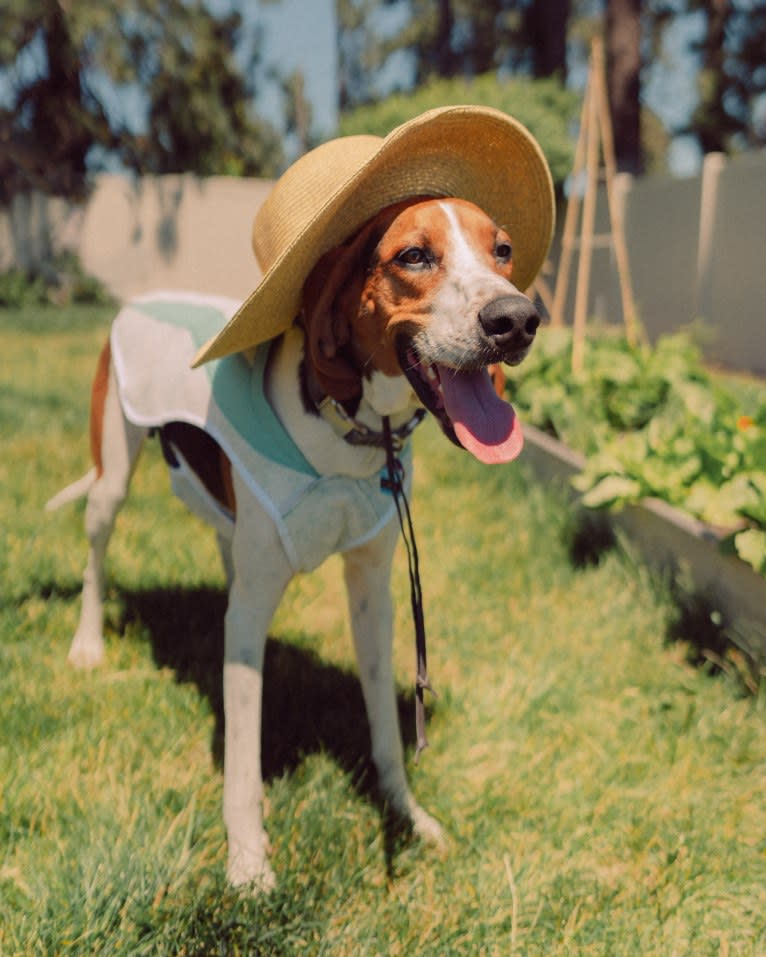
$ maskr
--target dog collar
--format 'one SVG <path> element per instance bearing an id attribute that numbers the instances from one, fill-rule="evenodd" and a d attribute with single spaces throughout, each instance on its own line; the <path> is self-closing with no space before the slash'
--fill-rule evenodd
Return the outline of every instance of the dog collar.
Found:
<path id="1" fill-rule="evenodd" d="M 337 400 L 328 395 L 313 403 L 321 417 L 332 427 L 336 434 L 350 444 L 386 448 L 386 436 L 384 431 L 375 431 L 349 414 Z M 416 410 L 412 417 L 399 427 L 390 431 L 394 451 L 400 451 L 411 434 L 426 415 L 426 410 L 421 408 Z"/>
<path id="2" fill-rule="evenodd" d="M 304 358 L 302 376 L 305 399 L 313 406 L 319 416 L 330 425 L 336 435 L 351 445 L 374 447 L 387 449 L 385 426 L 379 431 L 374 430 L 347 412 L 340 402 L 321 390 L 311 374 L 307 363 Z M 406 441 L 427 414 L 426 408 L 418 408 L 410 419 L 395 429 L 390 429 L 390 438 L 395 452 L 400 452 Z M 296 321 L 305 334 L 305 328 L 302 315 Z"/>

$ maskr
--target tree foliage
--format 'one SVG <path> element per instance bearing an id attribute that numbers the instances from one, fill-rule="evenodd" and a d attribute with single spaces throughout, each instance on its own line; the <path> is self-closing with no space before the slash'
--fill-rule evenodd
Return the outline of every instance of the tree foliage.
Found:
<path id="1" fill-rule="evenodd" d="M 696 81 L 698 100 L 687 121 L 680 124 L 670 132 L 695 136 L 702 152 L 733 152 L 766 144 L 766 2 L 762 0 L 651 0 L 646 13 L 651 31 L 653 54 L 660 55 L 663 33 L 670 25 L 685 21 L 687 35 L 686 52 L 696 59 Z"/>
<path id="2" fill-rule="evenodd" d="M 416 67 L 416 83 L 421 84 L 433 76 L 450 77 L 460 75 L 475 75 L 499 68 L 514 69 L 523 53 L 523 5 L 516 0 L 434 0 L 411 0 L 412 16 L 410 22 L 394 41 L 397 47 L 407 49 L 414 55 Z"/>
<path id="3" fill-rule="evenodd" d="M 725 151 L 744 146 L 763 146 L 766 142 L 766 119 L 759 119 L 758 104 L 766 94 L 766 3 L 755 0 L 689 0 L 689 10 L 703 13 L 705 28 L 702 38 L 693 44 L 700 58 L 700 70 L 698 78 L 699 102 L 692 116 L 688 129 L 698 137 L 703 152 Z"/>
<path id="4" fill-rule="evenodd" d="M 342 110 L 370 100 L 372 87 L 363 70 L 379 68 L 393 53 L 405 54 L 412 72 L 399 86 L 420 86 L 435 77 L 474 76 L 497 70 L 505 75 L 520 72 L 542 77 L 557 75 L 562 79 L 566 76 L 566 37 L 571 0 L 413 0 L 337 0 L 343 81 L 340 102 Z M 391 34 L 381 36 L 373 27 L 376 12 L 384 8 L 408 12 L 403 25 Z"/>
<path id="5" fill-rule="evenodd" d="M 374 27 L 376 9 L 380 6 L 380 0 L 335 0 L 338 60 L 338 105 L 341 113 L 361 103 L 369 102 L 375 98 L 375 78 L 389 53 L 388 43 L 381 42 Z"/>
<path id="6" fill-rule="evenodd" d="M 657 153 L 664 151 L 663 137 L 657 135 L 658 121 L 642 103 L 642 83 L 660 55 L 665 28 L 685 19 L 688 54 L 697 55 L 699 100 L 686 125 L 669 132 L 694 134 L 703 152 L 719 150 L 729 151 L 766 144 L 766 0 L 574 0 L 338 0 L 342 80 L 340 104 L 343 111 L 360 106 L 375 97 L 374 75 L 394 52 L 404 56 L 409 72 L 403 71 L 399 89 L 410 90 L 437 78 L 473 77 L 494 71 L 500 76 L 567 76 L 569 60 L 581 64 L 587 53 L 588 40 L 596 32 L 604 33 L 607 49 L 609 94 L 619 167 L 633 172 L 659 168 Z M 407 11 L 402 27 L 390 34 L 375 33 L 376 11 Z M 695 39 L 695 20 L 703 24 L 702 35 Z"/>
<path id="7" fill-rule="evenodd" d="M 216 17 L 200 2 L 186 3 L 181 0 L 133 0 L 134 9 L 122 20 L 121 29 L 110 33 L 109 63 L 123 66 L 127 82 L 142 82 L 149 104 L 147 133 L 129 140 L 123 158 L 137 169 L 158 173 L 191 171 L 204 175 L 223 173 L 242 175 L 273 172 L 280 159 L 277 135 L 250 114 L 253 91 L 233 58 L 240 36 L 240 14 Z"/>
<path id="8" fill-rule="evenodd" d="M 583 3 L 573 4 L 568 0 L 438 0 L 410 0 L 407 23 L 392 36 L 379 38 L 365 30 L 365 18 L 368 24 L 372 0 L 340 0 L 339 6 L 356 42 L 341 48 L 341 58 L 350 77 L 353 73 L 352 60 L 382 63 L 394 52 L 405 53 L 412 68 L 409 85 L 417 89 L 430 81 L 494 75 L 499 78 L 497 88 L 488 93 L 491 102 L 506 94 L 497 92 L 507 77 L 556 77 L 561 84 L 567 78 L 567 48 L 572 18 L 586 19 L 589 31 L 600 30 L 607 32 L 610 78 L 614 85 L 613 122 L 620 167 L 636 172 L 642 168 L 640 129 L 640 24 L 638 0 L 606 0 L 607 15 L 601 9 L 596 19 Z M 550 122 L 545 126 L 555 150 L 553 161 L 556 177 L 562 180 L 567 171 L 558 167 L 561 158 L 571 163 L 571 146 L 567 135 L 552 134 Z M 534 109 L 541 107 L 543 113 L 563 106 L 550 98 L 551 85 L 543 87 L 545 103 L 538 95 L 533 96 Z M 370 84 L 361 83 L 354 87 L 356 106 L 370 97 Z M 347 108 L 355 102 L 347 85 L 341 103 Z M 461 95 L 473 99 L 475 89 L 456 85 Z M 384 7 L 402 7 L 403 0 L 382 0 Z M 512 96 L 514 110 L 525 108 Z M 438 86 L 438 90 L 449 95 L 451 91 Z M 560 121 L 570 116 L 565 109 Z M 424 98 L 418 92 L 417 103 Z"/>
<path id="9" fill-rule="evenodd" d="M 640 94 L 642 25 L 641 24 L 641 0 L 606 0 L 605 26 L 607 67 L 607 85 L 609 93 L 609 104 L 617 164 L 620 170 L 636 174 L 643 171 L 643 156 L 641 130 L 641 105 Z"/>
<path id="10" fill-rule="evenodd" d="M 15 193 L 31 187 L 54 193 L 78 196 L 84 189 L 87 153 L 94 143 L 110 143 L 109 125 L 101 104 L 84 81 L 83 72 L 84 51 L 78 45 L 79 22 L 73 23 L 59 4 L 48 0 L 7 0 L 4 30 L 0 32 L 0 63 L 16 63 L 16 80 L 9 107 L 0 110 L 0 199 L 7 201 Z"/>
<path id="11" fill-rule="evenodd" d="M 7 27 L 0 37 L 0 62 L 13 64 L 4 74 L 12 86 L 11 104 L 0 112 L 0 139 L 5 146 L 0 157 L 0 200 L 7 200 L 16 192 L 30 188 L 71 196 L 83 194 L 94 155 L 116 154 L 126 166 L 139 172 L 162 173 L 186 171 L 201 173 L 272 174 L 282 159 L 277 134 L 252 114 L 253 89 L 234 59 L 234 49 L 242 39 L 239 14 L 216 15 L 200 0 L 103 0 L 99 3 L 63 3 L 59 0 L 5 0 Z M 145 125 L 137 124 L 123 104 L 137 101 L 145 109 Z"/>
<path id="12" fill-rule="evenodd" d="M 682 17 L 703 27 L 688 43 L 699 62 L 699 102 L 682 131 L 696 136 L 703 152 L 760 146 L 766 143 L 766 0 L 565 0 L 335 0 L 339 59 L 338 96 L 345 131 L 364 122 L 383 132 L 420 108 L 459 97 L 501 106 L 523 119 L 544 143 L 559 181 L 572 151 L 566 124 L 571 116 L 570 98 L 550 83 L 538 87 L 525 78 L 555 77 L 563 83 L 571 64 L 583 63 L 589 34 L 596 30 L 606 33 L 612 118 L 620 167 L 635 170 L 658 166 L 650 143 L 659 142 L 640 107 L 641 82 L 659 50 L 664 28 Z M 246 31 L 233 1 L 209 0 L 100 0 L 96 3 L 55 0 L 4 0 L 0 47 L 0 204 L 31 188 L 68 197 L 84 194 L 89 172 L 113 157 L 139 173 L 193 172 L 273 176 L 282 166 L 282 149 L 276 132 L 253 113 L 253 78 L 259 50 L 259 33 Z M 282 77 L 289 133 L 305 148 L 310 147 L 310 97 L 304 88 L 302 69 Z M 394 88 L 418 93 L 366 111 L 357 110 Z"/>
<path id="13" fill-rule="evenodd" d="M 378 103 L 361 106 L 341 118 L 341 134 L 348 135 L 358 133 L 370 133 L 383 136 L 396 126 L 426 110 L 439 106 L 467 103 L 495 107 L 512 115 L 525 125 L 539 141 L 551 167 L 554 180 L 561 184 L 571 169 L 574 143 L 571 134 L 571 124 L 577 114 L 579 99 L 576 94 L 565 89 L 554 79 L 533 81 L 527 78 L 500 79 L 494 74 L 486 74 L 470 79 L 434 79 L 410 94 L 398 94 Z"/>

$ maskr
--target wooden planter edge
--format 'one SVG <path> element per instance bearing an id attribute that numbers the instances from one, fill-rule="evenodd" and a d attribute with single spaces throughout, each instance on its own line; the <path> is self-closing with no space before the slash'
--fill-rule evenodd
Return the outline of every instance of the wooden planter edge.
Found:
<path id="1" fill-rule="evenodd" d="M 671 572 L 689 585 L 722 614 L 724 626 L 734 642 L 758 662 L 766 660 L 766 580 L 747 564 L 720 549 L 721 537 L 706 524 L 658 499 L 651 498 L 608 514 L 611 522 L 635 544 L 644 560 L 653 568 Z M 525 448 L 521 458 L 540 478 L 568 480 L 582 470 L 585 461 L 583 456 L 532 426 L 525 425 Z"/>

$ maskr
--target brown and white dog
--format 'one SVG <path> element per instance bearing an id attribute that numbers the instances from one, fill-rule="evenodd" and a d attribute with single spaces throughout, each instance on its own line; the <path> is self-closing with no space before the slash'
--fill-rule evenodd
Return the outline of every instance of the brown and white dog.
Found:
<path id="1" fill-rule="evenodd" d="M 318 412 L 314 402 L 327 395 L 334 397 L 359 426 L 380 434 L 382 417 L 389 416 L 394 428 L 408 422 L 422 404 L 435 415 L 448 437 L 486 463 L 509 461 L 519 453 L 523 439 L 512 408 L 497 396 L 486 368 L 492 363 L 520 363 L 531 346 L 539 320 L 531 301 L 512 285 L 511 239 L 480 208 L 459 199 L 430 199 L 405 202 L 382 211 L 348 242 L 323 256 L 304 286 L 302 318 L 272 349 L 266 382 L 267 399 L 279 420 L 318 475 L 366 478 L 380 471 L 386 460 L 381 445 L 356 445 L 344 440 Z M 225 622 L 224 694 L 225 717 L 224 817 L 228 836 L 228 876 L 232 883 L 267 890 L 274 882 L 262 820 L 263 784 L 259 762 L 263 652 L 271 619 L 294 571 L 273 521 L 242 475 L 224 456 L 207 457 L 207 467 L 222 474 L 215 486 L 230 517 L 231 532 L 218 534 L 229 583 L 229 599 Z M 406 780 L 392 672 L 392 609 L 389 581 L 398 528 L 389 520 L 373 539 L 343 554 L 351 621 L 380 790 L 392 809 L 409 820 L 416 834 L 436 844 L 444 841 L 441 826 L 416 803 Z M 130 476 L 148 427 L 130 420 L 121 403 L 114 367 L 105 349 L 93 389 L 91 433 L 96 469 L 51 501 L 53 506 L 87 492 L 86 527 L 90 548 L 83 588 L 81 618 L 68 656 L 75 666 L 94 666 L 103 659 L 102 604 L 105 552 L 117 513 L 127 494 Z M 176 436 L 172 438 L 191 464 L 196 459 Z"/>

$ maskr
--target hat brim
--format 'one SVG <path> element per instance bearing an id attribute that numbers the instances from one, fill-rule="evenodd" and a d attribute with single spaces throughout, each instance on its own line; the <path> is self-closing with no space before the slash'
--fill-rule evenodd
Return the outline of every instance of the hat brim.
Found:
<path id="1" fill-rule="evenodd" d="M 426 196 L 463 198 L 479 206 L 512 236 L 514 243 L 514 283 L 523 290 L 529 287 L 542 266 L 552 238 L 555 215 L 555 200 L 550 172 L 539 145 L 522 124 L 506 114 L 488 107 L 458 106 L 433 109 L 400 126 L 382 140 L 365 137 L 367 158 L 333 194 L 317 204 L 315 195 L 304 199 L 317 205 L 315 214 L 265 273 L 261 281 L 219 334 L 199 350 L 194 365 L 253 347 L 286 331 L 299 314 L 302 286 L 321 256 L 349 238 L 379 211 L 404 199 Z"/>

